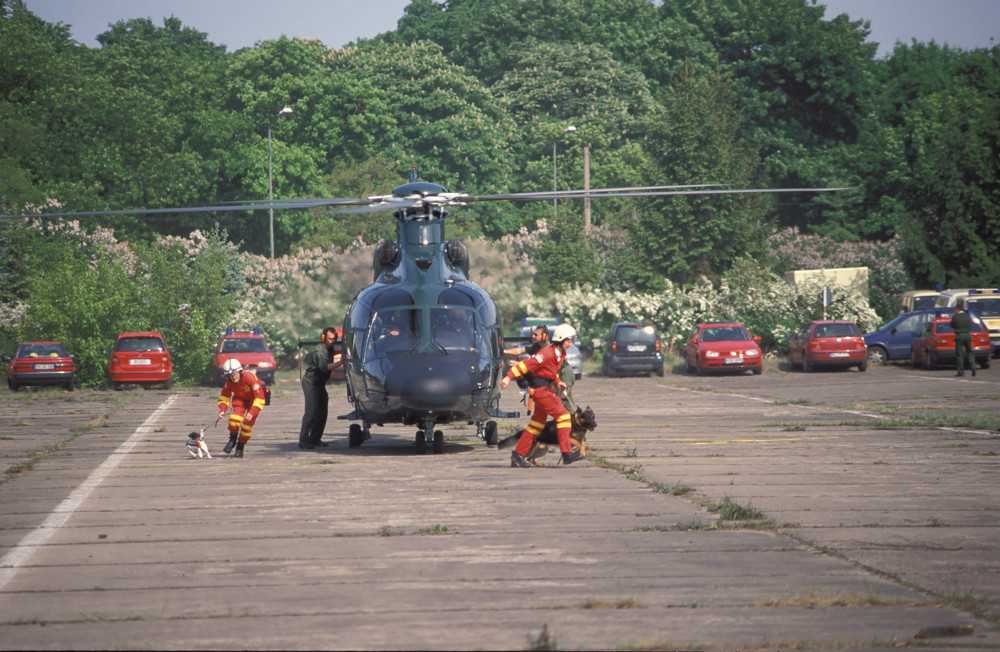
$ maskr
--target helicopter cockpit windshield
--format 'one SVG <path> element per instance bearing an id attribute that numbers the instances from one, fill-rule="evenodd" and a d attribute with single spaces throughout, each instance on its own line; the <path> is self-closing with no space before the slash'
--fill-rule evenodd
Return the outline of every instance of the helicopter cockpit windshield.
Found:
<path id="1" fill-rule="evenodd" d="M 488 341 L 482 328 L 477 327 L 476 312 L 470 308 L 448 307 L 431 309 L 431 332 L 433 340 L 436 346 L 448 352 L 453 351 L 477 351 L 483 355 L 489 355 Z"/>
<path id="2" fill-rule="evenodd" d="M 475 310 L 470 307 L 436 306 L 432 307 L 398 306 L 379 310 L 374 314 L 365 351 L 365 360 L 372 360 L 400 353 L 411 353 L 417 351 L 472 352 L 488 357 L 490 352 L 488 335 L 478 319 Z"/>

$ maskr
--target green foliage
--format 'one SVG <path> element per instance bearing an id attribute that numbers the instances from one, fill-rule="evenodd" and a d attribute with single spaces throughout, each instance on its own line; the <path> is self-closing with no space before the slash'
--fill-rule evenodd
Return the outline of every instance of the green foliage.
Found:
<path id="1" fill-rule="evenodd" d="M 561 213 L 550 218 L 548 232 L 544 236 L 535 253 L 535 263 L 537 270 L 534 289 L 539 294 L 546 294 L 559 291 L 571 285 L 596 285 L 601 281 L 602 273 L 595 250 L 589 245 L 583 230 L 582 216 L 575 211 L 564 209 Z"/>
<path id="2" fill-rule="evenodd" d="M 641 288 L 657 288 L 663 276 L 684 284 L 701 276 L 718 277 L 741 254 L 755 255 L 763 250 L 765 200 L 761 194 L 671 197 L 648 201 L 639 214 L 632 239 L 643 260 L 644 269 L 636 270 Z M 652 178 L 677 181 L 695 179 L 708 183 L 723 184 L 730 188 L 754 188 L 761 180 L 755 151 L 739 139 L 739 120 L 728 81 L 701 77 L 680 77 L 667 98 L 666 119 L 649 124 L 650 146 L 660 152 Z"/>

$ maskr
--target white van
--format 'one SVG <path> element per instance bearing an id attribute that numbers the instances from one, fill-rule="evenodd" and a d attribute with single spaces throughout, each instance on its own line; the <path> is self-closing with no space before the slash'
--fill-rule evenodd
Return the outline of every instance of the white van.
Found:
<path id="1" fill-rule="evenodd" d="M 1000 288 L 987 289 L 953 289 L 942 291 L 938 297 L 935 307 L 954 308 L 959 301 L 964 301 L 965 310 L 980 317 L 989 330 L 991 342 L 994 346 L 993 352 L 994 356 L 1000 355 Z"/>
<path id="2" fill-rule="evenodd" d="M 930 309 L 935 308 L 935 303 L 940 294 L 940 290 L 913 290 L 902 293 L 901 297 L 899 314 L 921 310 Z"/>

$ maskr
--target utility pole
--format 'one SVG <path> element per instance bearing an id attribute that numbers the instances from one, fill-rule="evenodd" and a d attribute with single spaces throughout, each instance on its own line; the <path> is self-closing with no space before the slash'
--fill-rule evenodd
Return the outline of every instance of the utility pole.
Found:
<path id="1" fill-rule="evenodd" d="M 584 190 L 588 192 L 590 188 L 589 171 L 589 144 L 583 145 L 583 174 Z M 584 233 L 586 234 L 591 228 L 590 196 L 584 198 Z"/>

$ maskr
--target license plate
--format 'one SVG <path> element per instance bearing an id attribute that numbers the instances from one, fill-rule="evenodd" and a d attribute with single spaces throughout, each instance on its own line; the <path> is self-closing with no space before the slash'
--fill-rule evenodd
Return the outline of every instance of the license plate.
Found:
<path id="1" fill-rule="evenodd" d="M 638 352 L 645 351 L 647 347 L 644 345 L 628 345 L 626 349 L 630 352 Z"/>
<path id="2" fill-rule="evenodd" d="M 849 357 L 849 353 L 845 352 L 831 352 L 830 355 L 831 358 L 844 358 Z"/>
<path id="3" fill-rule="evenodd" d="M 130 365 L 150 365 L 152 362 L 148 359 L 131 359 L 129 362 Z"/>
<path id="4" fill-rule="evenodd" d="M 34 367 L 35 370 L 54 370 L 55 365 L 51 363 L 46 364 L 35 364 Z"/>
<path id="5" fill-rule="evenodd" d="M 741 364 L 743 363 L 743 359 L 741 358 L 725 358 L 724 363 L 727 364 Z"/>

